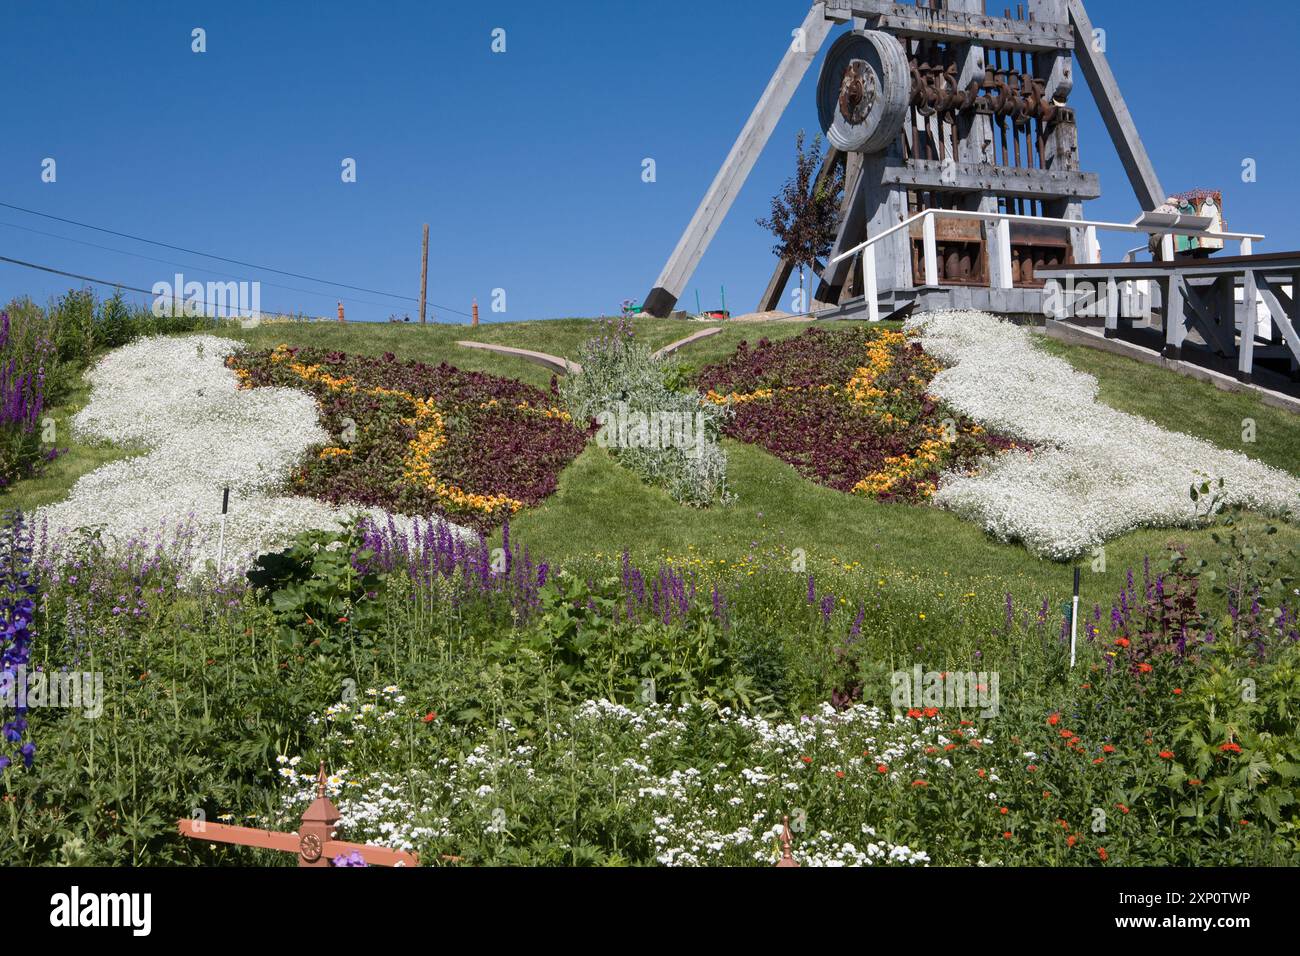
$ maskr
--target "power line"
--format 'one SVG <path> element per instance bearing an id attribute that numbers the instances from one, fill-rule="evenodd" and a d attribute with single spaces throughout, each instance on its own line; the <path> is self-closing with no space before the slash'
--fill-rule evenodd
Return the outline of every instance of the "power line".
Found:
<path id="1" fill-rule="evenodd" d="M 0 202 L 1 207 L 127 239 L 250 268 L 332 286 L 418 303 L 418 298 L 366 288 L 256 264 L 245 261 L 191 249 L 38 211 L 4 202 Z M 439 311 L 471 317 L 468 313 L 430 302 L 430 306 Z"/>
<path id="2" fill-rule="evenodd" d="M 5 227 L 115 253 L 180 268 L 193 269 L 209 274 L 238 280 L 242 280 L 241 276 L 194 265 L 159 258 L 47 232 L 6 222 L 0 221 L 0 227 Z M 331 299 L 341 298 L 346 302 L 386 307 L 387 304 L 361 299 L 351 296 L 340 297 L 335 294 L 287 286 L 276 283 L 264 282 L 267 286 L 319 297 Z"/>
<path id="3" fill-rule="evenodd" d="M 5 262 L 20 266 L 76 279 L 94 284 L 116 289 L 120 289 L 142 294 L 156 299 L 157 295 L 153 291 L 127 285 L 123 283 L 99 279 L 51 267 L 0 255 L 0 262 Z M 186 299 L 190 302 L 197 302 L 203 306 L 215 309 L 219 305 L 223 307 L 229 307 L 229 303 L 213 303 L 200 299 Z M 286 315 L 291 313 L 280 312 L 276 310 L 259 310 L 263 312 Z"/>

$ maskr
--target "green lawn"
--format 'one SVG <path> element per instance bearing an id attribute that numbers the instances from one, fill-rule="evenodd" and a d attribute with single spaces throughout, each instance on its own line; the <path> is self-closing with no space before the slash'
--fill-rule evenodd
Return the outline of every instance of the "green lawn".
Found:
<path id="1" fill-rule="evenodd" d="M 665 493 L 642 484 L 593 443 L 562 475 L 558 492 L 542 505 L 516 517 L 512 532 L 538 555 L 560 561 L 630 549 L 641 560 L 668 555 L 706 565 L 768 559 L 803 548 L 813 569 L 835 562 L 862 576 L 864 588 L 880 580 L 938 590 L 1010 591 L 1032 598 L 1068 592 L 1070 566 L 1039 560 L 1020 547 L 996 543 L 975 526 L 932 508 L 879 503 L 816 486 L 761 449 L 728 441 L 735 504 L 703 511 L 677 505 Z M 1265 406 L 1251 396 L 1227 393 L 1136 361 L 1041 338 L 1042 347 L 1099 378 L 1103 402 L 1295 472 L 1300 471 L 1300 417 Z M 593 325 L 589 320 L 565 320 L 469 327 L 314 323 L 273 324 L 227 333 L 258 348 L 287 343 L 437 362 L 518 378 L 545 388 L 551 373 L 532 363 L 457 346 L 455 341 L 467 338 L 575 357 Z M 1085 574 L 1084 602 L 1112 600 L 1127 567 L 1139 567 L 1146 555 L 1157 561 L 1175 541 L 1206 557 L 1216 549 L 1209 532 L 1150 529 L 1129 534 L 1107 545 L 1105 573 Z M 72 444 L 72 452 L 39 480 L 21 483 L 6 494 L 5 507 L 32 507 L 58 499 L 78 476 L 123 452 Z M 678 358 L 695 368 L 728 355 L 740 340 L 797 335 L 807 322 L 724 326 L 721 334 L 687 347 Z M 634 323 L 638 334 L 655 348 L 687 335 L 702 326 L 670 320 L 642 320 Z M 1241 443 L 1242 419 L 1256 420 L 1258 441 L 1249 446 Z M 1276 541 L 1300 548 L 1300 528 L 1283 526 Z M 85 400 L 84 390 L 61 410 L 62 416 Z"/>

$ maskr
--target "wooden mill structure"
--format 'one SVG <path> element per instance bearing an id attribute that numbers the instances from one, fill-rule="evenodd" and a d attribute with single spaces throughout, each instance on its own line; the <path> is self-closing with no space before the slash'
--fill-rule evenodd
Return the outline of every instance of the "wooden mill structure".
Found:
<path id="1" fill-rule="evenodd" d="M 1072 98 L 1076 58 L 1143 210 L 1155 210 L 1166 198 L 1105 58 L 1104 35 L 1094 30 L 1081 0 L 1022 0 L 998 17 L 986 9 L 986 0 L 823 0 L 812 5 L 771 80 L 649 295 L 644 310 L 665 317 L 673 308 L 800 83 L 836 28 L 848 26 L 824 53 L 817 91 L 818 116 L 830 147 L 822 174 L 842 165 L 845 184 L 839 229 L 829 261 L 819 267 L 813 310 L 877 315 L 910 305 L 927 308 L 970 307 L 1006 314 L 1042 314 L 1044 280 L 1038 270 L 1097 260 L 1096 231 L 1061 223 L 1084 219 L 1083 203 L 1100 195 L 1098 176 L 1082 169 Z M 778 308 L 792 265 L 780 263 L 759 304 L 760 311 Z M 860 245 L 870 241 L 873 253 L 865 263 Z M 921 215 L 929 210 L 952 211 L 958 215 Z"/>

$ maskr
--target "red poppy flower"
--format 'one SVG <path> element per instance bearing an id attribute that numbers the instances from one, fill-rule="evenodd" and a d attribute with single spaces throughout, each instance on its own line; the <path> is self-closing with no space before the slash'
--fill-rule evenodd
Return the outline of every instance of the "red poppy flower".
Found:
<path id="1" fill-rule="evenodd" d="M 348 623 L 348 616 L 340 616 L 338 619 L 338 623 Z"/>
<path id="2" fill-rule="evenodd" d="M 1115 752 L 1115 747 L 1112 745 L 1106 744 L 1108 745 L 1103 745 L 1102 749 L 1103 753 L 1109 754 Z"/>
<path id="3" fill-rule="evenodd" d="M 1175 755 L 1172 751 L 1164 750 L 1159 752 L 1158 756 L 1163 759 L 1173 759 Z"/>
<path id="4" fill-rule="evenodd" d="M 842 779 L 845 777 L 845 772 L 841 770 L 835 772 L 835 777 Z"/>
<path id="5" fill-rule="evenodd" d="M 979 778 L 986 778 L 986 770 L 981 768 L 977 771 Z"/>
<path id="6" fill-rule="evenodd" d="M 1184 692 L 1182 688 L 1176 688 L 1171 692 L 1175 695 L 1180 695 Z"/>
<path id="7" fill-rule="evenodd" d="M 1098 848 L 1098 854 L 1100 859 L 1105 863 L 1108 859 L 1108 854 L 1105 848 Z"/>
<path id="8" fill-rule="evenodd" d="M 1121 803 L 1116 803 L 1115 805 L 1122 813 L 1127 815 L 1130 811 L 1130 808 L 1125 805 Z"/>
<path id="9" fill-rule="evenodd" d="M 1072 848 L 1077 842 L 1077 838 L 1074 834 L 1067 837 L 1067 845 Z"/>
<path id="10" fill-rule="evenodd" d="M 1058 725 L 1060 718 L 1060 713 L 1054 713 L 1047 718 L 1047 723 L 1052 726 Z"/>
<path id="11" fill-rule="evenodd" d="M 1105 762 L 1105 757 L 1098 757 L 1091 762 L 1095 765 L 1099 765 Z"/>
<path id="12" fill-rule="evenodd" d="M 907 717 L 912 718 L 920 718 L 922 715 L 922 711 L 914 708 L 907 711 Z"/>
<path id="13" fill-rule="evenodd" d="M 912 782 L 912 787 L 928 787 L 929 783 L 924 780 L 916 780 Z"/>
<path id="14" fill-rule="evenodd" d="M 1028 772 L 1036 772 L 1038 768 L 1037 765 L 1030 764 L 1027 768 Z"/>
<path id="15" fill-rule="evenodd" d="M 1141 673 L 1150 673 L 1153 669 L 1151 664 L 1143 662 L 1138 665 L 1138 671 Z"/>
<path id="16" fill-rule="evenodd" d="M 436 712 L 430 711 L 424 716 L 423 721 L 425 724 L 430 723 L 437 718 Z"/>
<path id="17" fill-rule="evenodd" d="M 883 764 L 878 764 L 876 768 L 877 772 L 881 774 L 885 774 L 888 773 L 888 769 L 887 765 Z"/>
<path id="18" fill-rule="evenodd" d="M 1130 642 L 1126 637 L 1121 637 L 1115 641 L 1115 645 L 1126 648 L 1130 646 Z"/>
<path id="19" fill-rule="evenodd" d="M 1059 732 L 1059 736 L 1066 739 L 1074 737 L 1075 735 L 1073 732 L 1067 729 L 1064 729 Z"/>
<path id="20" fill-rule="evenodd" d="M 1219 749 L 1223 752 L 1241 753 L 1242 749 L 1239 744 L 1229 741 L 1221 745 Z"/>
<path id="21" fill-rule="evenodd" d="M 1009 808 L 1004 806 L 999 808 L 1000 814 L 1005 815 L 1009 814 Z"/>
<path id="22" fill-rule="evenodd" d="M 923 710 L 923 715 L 927 718 L 933 718 L 939 716 L 940 712 L 938 708 L 932 707 L 928 707 Z"/>
<path id="23" fill-rule="evenodd" d="M 1085 683 L 1081 685 L 1081 689 L 1091 689 L 1091 684 L 1089 683 Z"/>
<path id="24" fill-rule="evenodd" d="M 1247 819 L 1241 819 L 1238 823 L 1242 826 L 1249 826 L 1251 822 Z"/>
<path id="25" fill-rule="evenodd" d="M 1202 781 L 1197 778 L 1192 778 L 1188 780 L 1189 786 L 1197 787 L 1202 785 Z"/>
<path id="26" fill-rule="evenodd" d="M 949 743 L 944 746 L 945 751 L 950 751 L 956 749 L 957 744 Z"/>
<path id="27" fill-rule="evenodd" d="M 1006 831 L 1002 834 L 1004 839 L 1011 839 L 1012 835 L 1011 831 Z"/>
<path id="28" fill-rule="evenodd" d="M 811 764 L 813 759 L 809 756 L 800 756 L 800 760 L 806 764 Z"/>

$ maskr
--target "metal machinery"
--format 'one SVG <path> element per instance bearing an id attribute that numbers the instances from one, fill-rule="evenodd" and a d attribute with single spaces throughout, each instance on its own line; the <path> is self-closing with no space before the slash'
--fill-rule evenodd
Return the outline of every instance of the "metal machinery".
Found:
<path id="1" fill-rule="evenodd" d="M 843 164 L 845 187 L 840 227 L 830 260 L 876 235 L 874 285 L 882 314 L 912 302 L 927 307 L 975 307 L 1006 314 L 1041 313 L 1043 283 L 1038 269 L 1091 261 L 1084 229 L 1033 220 L 1083 219 L 1083 203 L 1100 195 L 1098 176 L 1080 169 L 1077 129 L 1070 101 L 1076 56 L 1143 209 L 1153 210 L 1166 199 L 1104 56 L 1104 34 L 1093 29 L 1081 0 L 1029 0 L 1003 16 L 988 16 L 984 0 L 824 0 L 813 5 L 744 129 L 644 304 L 645 311 L 662 316 L 669 314 L 802 79 L 835 27 L 850 25 L 826 50 L 817 89 L 817 109 L 830 149 L 825 163 Z M 862 261 L 853 255 L 820 268 L 814 308 L 851 316 L 865 309 Z M 1010 214 L 1011 255 L 990 256 L 991 223 L 974 218 L 925 217 L 938 232 L 931 241 L 938 281 L 928 283 L 921 221 L 882 235 L 927 208 Z M 759 310 L 777 309 L 792 268 L 782 262 L 759 303 Z"/>

